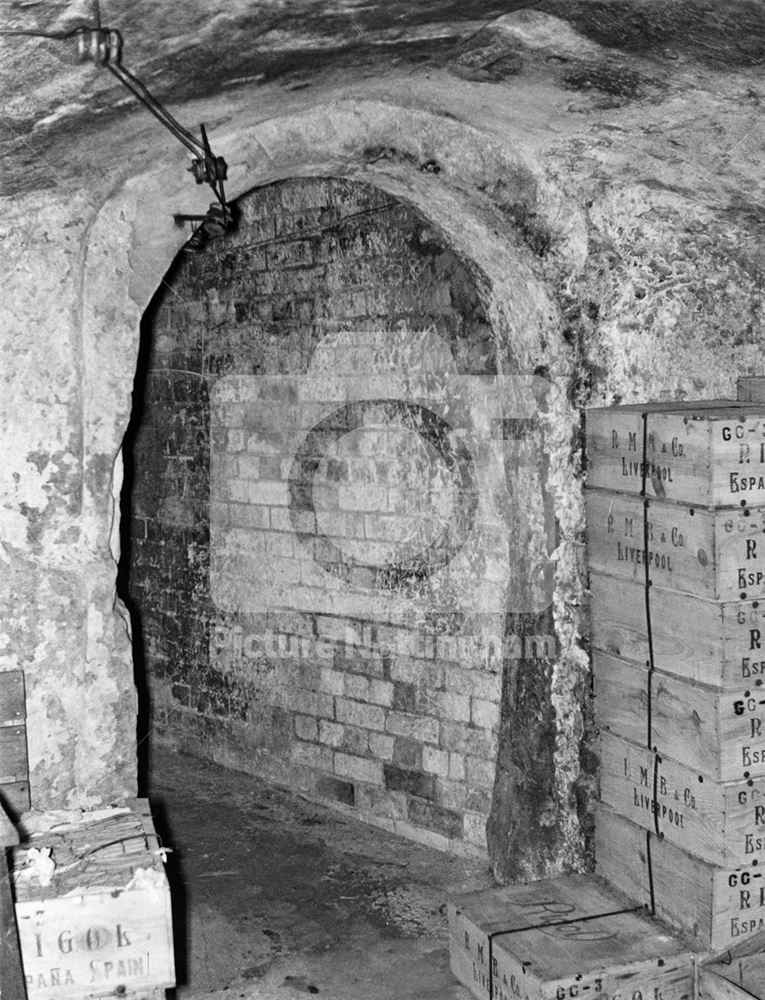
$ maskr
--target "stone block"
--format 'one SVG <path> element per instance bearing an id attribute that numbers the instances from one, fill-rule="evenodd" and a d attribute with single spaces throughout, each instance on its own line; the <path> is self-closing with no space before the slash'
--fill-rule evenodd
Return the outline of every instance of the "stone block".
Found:
<path id="1" fill-rule="evenodd" d="M 368 738 L 369 751 L 376 760 L 387 762 L 391 761 L 393 757 L 395 738 L 379 732 L 369 731 Z"/>
<path id="2" fill-rule="evenodd" d="M 327 667 L 320 667 L 320 690 L 328 694 L 342 696 L 345 692 L 345 674 Z"/>
<path id="3" fill-rule="evenodd" d="M 370 702 L 386 707 L 391 706 L 393 698 L 393 684 L 383 680 L 373 679 L 370 682 L 369 697 Z"/>
<path id="4" fill-rule="evenodd" d="M 460 722 L 470 722 L 471 713 L 470 698 L 466 695 L 449 692 L 439 692 L 437 696 L 437 701 L 440 717 L 451 721 Z"/>
<path id="5" fill-rule="evenodd" d="M 496 730 L 499 724 L 500 712 L 498 703 L 474 697 L 470 699 L 470 720 L 472 724 L 480 728 L 488 730 Z"/>
<path id="6" fill-rule="evenodd" d="M 318 721 L 319 742 L 331 747 L 336 748 L 342 745 L 344 734 L 344 725 L 324 719 Z"/>
<path id="7" fill-rule="evenodd" d="M 353 783 L 327 775 L 317 775 L 314 784 L 314 792 L 319 796 L 353 807 L 356 803 L 355 789 Z"/>
<path id="8" fill-rule="evenodd" d="M 369 730 L 360 728 L 353 725 L 345 724 L 342 738 L 341 748 L 352 754 L 363 756 L 368 756 L 369 752 Z"/>
<path id="9" fill-rule="evenodd" d="M 436 790 L 435 799 L 438 803 L 446 808 L 457 811 L 461 813 L 467 808 L 470 791 L 468 787 L 463 783 L 452 781 L 440 778 L 436 780 Z"/>
<path id="10" fill-rule="evenodd" d="M 334 697 L 328 694 L 301 689 L 285 691 L 284 706 L 302 714 L 329 719 L 334 719 Z"/>
<path id="11" fill-rule="evenodd" d="M 310 766 L 327 771 L 331 771 L 333 766 L 332 750 L 319 744 L 299 742 L 295 741 L 290 748 L 290 759 L 292 763 Z"/>
<path id="12" fill-rule="evenodd" d="M 370 705 L 344 698 L 338 697 L 335 701 L 336 720 L 368 729 L 385 730 L 385 712 L 381 707 Z"/>
<path id="13" fill-rule="evenodd" d="M 488 760 L 495 758 L 497 747 L 497 737 L 485 731 L 460 723 L 443 720 L 440 724 L 440 739 L 439 744 L 442 749 L 447 749 L 464 754 L 472 754 Z"/>
<path id="14" fill-rule="evenodd" d="M 354 674 L 349 673 L 345 675 L 345 694 L 349 697 L 361 701 L 370 701 L 370 679 L 362 675 Z"/>
<path id="15" fill-rule="evenodd" d="M 426 745 L 422 749 L 422 767 L 425 772 L 443 777 L 448 777 L 449 773 L 449 752 Z"/>
<path id="16" fill-rule="evenodd" d="M 466 760 L 467 779 L 469 784 L 475 786 L 489 789 L 493 787 L 495 775 L 495 764 L 491 761 L 485 760 L 481 758 L 468 756 Z"/>
<path id="17" fill-rule="evenodd" d="M 317 720 L 310 716 L 297 715 L 295 718 L 295 731 L 298 738 L 305 741 L 316 741 L 318 737 L 318 729 Z"/>
<path id="18" fill-rule="evenodd" d="M 456 752 L 449 752 L 449 760 L 448 777 L 453 780 L 458 781 L 464 781 L 466 778 L 466 761 L 464 755 Z"/>
<path id="19" fill-rule="evenodd" d="M 437 719 L 390 711 L 385 726 L 387 732 L 396 735 L 409 737 L 424 743 L 438 744 L 439 738 L 439 724 Z"/>
<path id="20" fill-rule="evenodd" d="M 372 760 L 335 751 L 334 756 L 334 767 L 335 773 L 341 776 L 351 778 L 356 781 L 364 782 L 375 785 L 383 785 L 383 764 L 378 761 Z"/>
<path id="21" fill-rule="evenodd" d="M 422 744 L 415 740 L 401 736 L 394 737 L 387 737 L 393 741 L 393 751 L 392 758 L 393 762 L 406 768 L 418 771 L 422 769 L 423 753 L 423 748 Z"/>
<path id="22" fill-rule="evenodd" d="M 383 767 L 385 786 L 390 790 L 403 792 L 433 801 L 436 796 L 436 788 L 435 779 L 432 775 L 428 775 L 418 772 L 407 770 L 394 764 L 385 763 Z"/>
<path id="23" fill-rule="evenodd" d="M 445 684 L 446 690 L 464 694 L 489 701 L 499 702 L 501 695 L 501 687 L 502 681 L 501 674 L 477 670 L 470 670 L 455 666 L 445 668 Z"/>

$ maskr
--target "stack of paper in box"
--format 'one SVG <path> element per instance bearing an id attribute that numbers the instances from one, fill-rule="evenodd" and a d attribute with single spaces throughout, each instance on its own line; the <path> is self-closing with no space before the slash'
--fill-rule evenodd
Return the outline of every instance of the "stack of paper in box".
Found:
<path id="1" fill-rule="evenodd" d="M 12 875 L 18 931 L 28 1000 L 81 1000 L 105 996 L 133 998 L 160 997 L 174 982 L 174 971 L 169 890 L 162 855 L 145 800 L 136 800 L 133 809 L 109 809 L 89 814 L 26 814 L 22 821 L 32 835 L 13 852 L 14 867 Z M 36 820 L 35 831 L 28 826 Z"/>
<path id="2" fill-rule="evenodd" d="M 725 402 L 641 405 L 589 411 L 587 418 L 587 525 L 593 626 L 596 709 L 602 732 L 601 808 L 596 827 L 598 872 L 635 900 L 654 905 L 656 914 L 714 951 L 765 928 L 765 406 Z"/>

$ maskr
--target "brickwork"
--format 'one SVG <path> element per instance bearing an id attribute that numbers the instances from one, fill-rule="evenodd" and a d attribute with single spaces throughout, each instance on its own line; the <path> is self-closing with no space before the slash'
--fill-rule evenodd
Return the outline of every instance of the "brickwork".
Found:
<path id="1" fill-rule="evenodd" d="M 486 506 L 496 484 L 460 479 L 452 441 L 436 404 L 358 413 L 352 399 L 406 400 L 425 382 L 442 390 L 445 371 L 453 379 L 495 375 L 493 340 L 471 272 L 411 208 L 368 186 L 336 180 L 299 180 L 272 185 L 241 199 L 239 229 L 202 255 L 179 260 L 144 322 L 149 354 L 134 456 L 129 594 L 140 614 L 145 659 L 155 711 L 151 723 L 168 740 L 194 743 L 196 751 L 275 777 L 397 831 L 455 850 L 484 850 L 497 751 L 503 661 L 513 657 L 513 644 L 481 640 L 474 610 L 502 597 L 507 554 L 503 511 Z M 474 550 L 459 549 L 465 539 L 438 527 L 457 511 L 470 518 Z M 298 470 L 290 456 L 290 420 L 297 446 L 310 426 L 321 430 Z M 439 593 L 428 581 L 449 562 L 457 564 Z M 406 421 L 426 414 L 432 436 Z M 474 398 L 459 388 L 463 410 L 472 412 Z M 412 569 L 423 550 L 434 563 Z"/>

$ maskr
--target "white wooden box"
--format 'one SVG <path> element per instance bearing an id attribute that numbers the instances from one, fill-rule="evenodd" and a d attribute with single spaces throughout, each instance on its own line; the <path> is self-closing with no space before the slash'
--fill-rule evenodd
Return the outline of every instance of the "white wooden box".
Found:
<path id="1" fill-rule="evenodd" d="M 82 1000 L 95 997 L 146 994 L 175 985 L 170 895 L 157 840 L 145 800 L 138 800 L 135 812 L 105 811 L 76 824 L 62 825 L 35 835 L 13 851 L 15 907 L 28 1000 Z M 56 868 L 51 883 L 45 887 L 36 877 L 28 877 L 28 863 L 32 849 L 50 849 Z"/>

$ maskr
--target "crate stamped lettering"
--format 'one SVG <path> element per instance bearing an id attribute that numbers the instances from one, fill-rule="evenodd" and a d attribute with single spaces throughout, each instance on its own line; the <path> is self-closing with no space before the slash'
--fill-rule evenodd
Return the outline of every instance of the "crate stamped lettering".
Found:
<path id="1" fill-rule="evenodd" d="M 598 571 L 644 582 L 647 570 L 653 585 L 669 588 L 714 600 L 750 600 L 765 596 L 765 509 L 742 508 L 737 511 L 710 510 L 654 501 L 649 504 L 645 526 L 643 501 L 638 498 L 588 489 L 586 498 L 588 525 L 588 552 L 591 567 Z"/>
<path id="2" fill-rule="evenodd" d="M 722 867 L 765 863 L 765 779 L 759 778 L 733 782 L 715 782 L 694 769 L 604 731 L 601 735 L 602 749 L 601 800 L 616 811 L 649 831 L 656 830 L 663 837 L 694 855 Z"/>
<path id="3" fill-rule="evenodd" d="M 90 995 L 113 991 L 118 986 L 134 989 L 148 988 L 158 983 L 171 983 L 173 979 L 167 930 L 169 915 L 156 893 L 146 890 L 129 890 L 114 897 L 98 894 L 87 894 L 80 897 L 17 904 L 17 918 L 28 996 Z"/>
<path id="4" fill-rule="evenodd" d="M 652 647 L 655 666 L 665 672 L 714 687 L 739 692 L 748 688 L 758 689 L 765 679 L 765 600 L 717 602 L 652 586 L 649 591 Z M 646 621 L 645 590 L 643 584 L 592 571 L 590 578 L 592 603 L 593 641 L 595 648 L 643 665 L 647 663 L 650 654 Z"/>
<path id="5" fill-rule="evenodd" d="M 765 503 L 765 415 L 763 405 L 726 400 L 704 402 L 641 404 L 589 410 L 587 416 L 588 483 L 592 486 L 635 494 L 644 493 L 649 497 L 714 506 L 736 506 L 743 499 L 752 504 Z"/>

